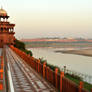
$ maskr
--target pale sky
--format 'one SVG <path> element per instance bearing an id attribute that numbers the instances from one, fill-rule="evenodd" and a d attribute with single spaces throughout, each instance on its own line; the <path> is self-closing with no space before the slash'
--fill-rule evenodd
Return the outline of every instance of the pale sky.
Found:
<path id="1" fill-rule="evenodd" d="M 15 36 L 20 39 L 23 38 L 29 38 L 46 37 L 79 37 L 92 38 L 92 0 L 0 0 L 0 5 L 2 5 L 4 9 L 9 13 L 7 14 L 11 16 L 10 17 L 9 21 L 16 24 L 15 30 L 16 34 Z"/>

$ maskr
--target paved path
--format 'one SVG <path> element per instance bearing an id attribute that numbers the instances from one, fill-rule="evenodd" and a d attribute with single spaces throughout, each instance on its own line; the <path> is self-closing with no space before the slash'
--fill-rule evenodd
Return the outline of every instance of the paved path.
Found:
<path id="1" fill-rule="evenodd" d="M 0 48 L 0 55 L 1 57 L 2 49 L 2 48 Z"/>
<path id="2" fill-rule="evenodd" d="M 18 56 L 9 48 L 7 48 L 6 51 L 7 55 L 6 53 L 7 57 L 7 60 L 9 64 L 12 78 L 13 82 L 13 84 L 15 92 L 56 92 L 56 91 L 53 86 L 52 86 L 47 82 L 40 76 L 31 68 Z"/>

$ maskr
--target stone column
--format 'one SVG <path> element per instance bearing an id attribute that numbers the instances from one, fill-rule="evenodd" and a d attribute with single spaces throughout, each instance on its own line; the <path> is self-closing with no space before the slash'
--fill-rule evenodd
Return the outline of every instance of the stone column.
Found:
<path id="1" fill-rule="evenodd" d="M 44 62 L 43 65 L 43 77 L 45 78 L 46 73 L 45 75 L 46 72 L 45 71 L 46 66 L 46 62 Z"/>
<path id="2" fill-rule="evenodd" d="M 82 80 L 81 82 L 80 80 L 79 88 L 79 92 L 82 92 L 83 84 Z"/>
<path id="3" fill-rule="evenodd" d="M 63 82 L 62 79 L 64 76 L 64 72 L 61 72 L 60 77 L 60 92 L 62 92 L 62 86 Z"/>
<path id="4" fill-rule="evenodd" d="M 58 68 L 56 68 L 55 71 L 55 86 L 58 90 L 58 75 L 57 77 L 58 72 Z"/>

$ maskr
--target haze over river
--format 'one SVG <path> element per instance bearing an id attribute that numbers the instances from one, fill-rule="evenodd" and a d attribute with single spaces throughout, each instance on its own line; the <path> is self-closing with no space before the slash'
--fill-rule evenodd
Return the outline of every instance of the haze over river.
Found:
<path id="1" fill-rule="evenodd" d="M 47 60 L 48 63 L 59 66 L 60 68 L 64 68 L 62 67 L 65 66 L 70 70 L 73 70 L 84 74 L 91 75 L 92 77 L 92 57 L 90 57 L 79 55 L 68 54 L 56 53 L 53 51 L 61 49 L 59 50 L 63 49 L 62 50 L 64 49 L 60 48 L 55 48 L 57 49 L 53 48 L 31 48 L 29 49 L 33 52 L 33 56 L 36 58 L 42 58 L 42 57 Z M 66 49 L 65 49 L 64 50 L 68 50 Z"/>

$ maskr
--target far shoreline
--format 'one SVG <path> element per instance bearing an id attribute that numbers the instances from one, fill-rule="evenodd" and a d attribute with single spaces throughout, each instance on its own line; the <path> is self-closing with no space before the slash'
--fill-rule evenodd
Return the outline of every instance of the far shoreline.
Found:
<path id="1" fill-rule="evenodd" d="M 79 50 L 65 50 L 67 51 L 63 50 L 56 50 L 55 53 L 59 53 L 68 54 L 72 54 L 85 56 L 92 57 L 92 49 L 83 49 Z"/>
<path id="2" fill-rule="evenodd" d="M 80 55 L 83 56 L 92 57 L 92 48 L 82 48 L 80 49 L 76 48 L 78 49 L 74 48 L 70 49 L 72 48 L 69 49 L 69 48 L 66 50 L 56 50 L 53 52 L 57 53 L 70 54 Z M 55 50 L 55 47 L 31 47 L 32 48 L 54 48 Z M 30 47 L 27 47 L 25 48 L 30 49 Z M 60 49 L 60 48 L 59 47 L 59 49 Z M 63 47 L 63 49 L 64 49 L 64 48 Z"/>

